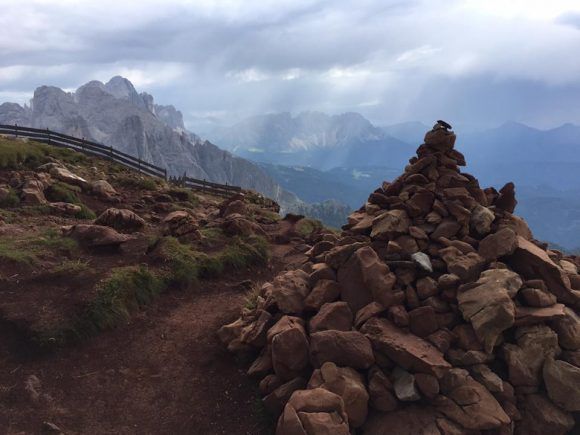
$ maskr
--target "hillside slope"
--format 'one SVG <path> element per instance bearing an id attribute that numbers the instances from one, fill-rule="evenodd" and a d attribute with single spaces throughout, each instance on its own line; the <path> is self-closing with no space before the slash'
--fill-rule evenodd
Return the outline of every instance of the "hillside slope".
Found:
<path id="1" fill-rule="evenodd" d="M 238 304 L 251 303 L 252 289 L 280 270 L 302 262 L 311 236 L 323 230 L 317 222 L 305 219 L 282 220 L 276 213 L 257 207 L 251 194 L 225 199 L 195 192 L 141 175 L 111 162 L 40 144 L 0 137 L 0 357 L 3 369 L 0 375 L 0 425 L 5 433 L 213 433 L 270 434 L 270 420 L 265 417 L 249 381 L 239 382 L 237 365 L 226 357 L 214 334 L 216 327 L 235 318 Z"/>

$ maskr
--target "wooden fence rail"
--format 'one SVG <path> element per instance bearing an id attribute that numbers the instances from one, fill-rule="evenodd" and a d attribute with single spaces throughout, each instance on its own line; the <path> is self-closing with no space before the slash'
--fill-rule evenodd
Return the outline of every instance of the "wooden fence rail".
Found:
<path id="1" fill-rule="evenodd" d="M 172 183 L 179 184 L 185 187 L 219 196 L 230 197 L 243 191 L 242 187 L 210 182 L 185 176 L 180 177 L 168 177 L 167 170 L 118 150 L 111 146 L 107 146 L 82 138 L 82 139 L 49 130 L 15 125 L 0 125 L 0 134 L 25 137 L 35 141 L 70 149 L 90 155 L 105 158 L 148 175 L 165 179 Z M 268 200 L 275 204 L 273 200 Z"/>

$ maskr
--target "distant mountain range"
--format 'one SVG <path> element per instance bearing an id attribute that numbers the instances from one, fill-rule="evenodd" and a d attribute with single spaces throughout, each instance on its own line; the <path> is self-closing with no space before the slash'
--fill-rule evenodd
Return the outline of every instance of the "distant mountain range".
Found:
<path id="1" fill-rule="evenodd" d="M 377 159 L 391 167 L 400 167 L 415 152 L 415 147 L 388 134 L 383 130 L 374 126 L 359 113 L 348 113 L 332 116 L 318 112 L 304 112 L 294 116 L 288 113 L 273 114 L 249 118 L 230 127 L 219 129 L 209 135 L 209 139 L 240 156 L 259 162 L 287 165 L 309 166 L 317 169 L 324 170 L 346 166 L 365 166 Z"/>
<path id="2" fill-rule="evenodd" d="M 209 142 L 186 130 L 181 113 L 173 107 L 155 104 L 153 97 L 146 93 L 138 93 L 130 81 L 118 75 L 105 84 L 98 81 L 92 81 L 80 87 L 74 92 L 70 93 L 56 87 L 42 86 L 36 89 L 30 105 L 25 107 L 12 103 L 0 104 L 0 123 L 25 125 L 40 128 L 46 128 L 79 137 L 83 137 L 103 143 L 168 169 L 169 173 L 180 175 L 186 173 L 190 176 L 211 181 L 236 185 L 256 190 L 288 206 L 299 202 L 295 195 L 282 189 L 266 172 L 253 163 L 221 149 Z"/>
<path id="3" fill-rule="evenodd" d="M 413 122 L 377 127 L 356 112 L 333 116 L 315 112 L 305 112 L 295 116 L 285 113 L 254 117 L 214 133 L 212 137 L 217 143 L 240 155 L 256 161 L 284 188 L 295 193 L 306 201 L 319 202 L 326 200 L 338 201 L 357 209 L 366 199 L 369 191 L 379 186 L 383 180 L 390 180 L 399 173 L 431 127 L 419 122 Z M 580 187 L 580 148 L 580 126 L 568 124 L 549 130 L 540 130 L 519 123 L 509 122 L 499 127 L 475 133 L 458 131 L 458 149 L 464 153 L 469 164 L 468 170 L 475 174 L 483 185 L 499 188 L 509 181 L 515 181 L 520 203 L 517 210 L 532 226 L 537 236 L 570 249 L 580 247 Z"/>

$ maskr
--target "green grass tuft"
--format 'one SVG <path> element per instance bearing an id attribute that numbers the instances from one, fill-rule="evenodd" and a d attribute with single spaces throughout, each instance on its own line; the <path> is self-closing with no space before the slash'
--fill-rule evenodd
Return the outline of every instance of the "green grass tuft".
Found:
<path id="1" fill-rule="evenodd" d="M 6 138 L 0 138 L 0 169 L 7 169 L 12 170 L 25 168 L 34 169 L 39 166 L 50 161 L 52 159 L 56 159 L 66 163 L 75 164 L 85 163 L 89 158 L 84 155 L 69 149 L 59 148 L 32 141 L 23 141 Z"/>
<path id="2" fill-rule="evenodd" d="M 63 182 L 55 182 L 45 190 L 45 195 L 48 200 L 52 202 L 64 202 L 74 204 L 82 204 L 77 194 L 81 192 L 81 189 L 77 186 L 73 186 Z"/>
<path id="3" fill-rule="evenodd" d="M 96 215 L 94 211 L 93 211 L 84 204 L 80 203 L 82 204 L 79 204 L 81 208 L 81 210 L 77 212 L 74 216 L 74 217 L 78 219 L 91 220 L 96 219 Z"/>
<path id="4" fill-rule="evenodd" d="M 135 189 L 137 190 L 154 191 L 158 190 L 163 182 L 152 177 L 143 176 L 131 175 L 124 173 L 124 174 L 115 175 L 114 179 L 116 184 L 129 188 Z"/>
<path id="5" fill-rule="evenodd" d="M 89 269 L 89 265 L 88 261 L 77 259 L 75 260 L 66 260 L 50 269 L 50 274 L 56 276 L 68 277 L 78 275 L 88 270 Z"/>
<path id="6" fill-rule="evenodd" d="M 126 267 L 115 269 L 110 277 L 98 285 L 96 297 L 86 310 L 77 320 L 69 333 L 79 338 L 91 336 L 103 330 L 110 329 L 127 320 L 132 312 L 148 304 L 164 290 L 166 285 L 163 280 L 156 275 L 145 266 L 139 267 Z"/>
<path id="7" fill-rule="evenodd" d="M 317 220 L 309 218 L 304 218 L 297 222 L 296 226 L 296 230 L 301 236 L 306 237 L 310 236 L 314 232 L 319 230 L 323 228 L 323 226 L 321 222 Z"/>

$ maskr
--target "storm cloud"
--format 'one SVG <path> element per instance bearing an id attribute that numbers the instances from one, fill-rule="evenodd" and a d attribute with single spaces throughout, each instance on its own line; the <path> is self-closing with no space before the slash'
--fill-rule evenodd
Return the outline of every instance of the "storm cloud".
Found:
<path id="1" fill-rule="evenodd" d="M 574 0 L 533 1 L 461 0 L 310 0 L 141 1 L 3 0 L 0 29 L 0 101 L 26 102 L 38 85 L 49 84 L 71 90 L 92 79 L 104 81 L 117 74 L 129 78 L 139 90 L 152 93 L 160 104 L 173 104 L 183 111 L 187 125 L 195 131 L 216 123 L 232 123 L 243 117 L 266 112 L 316 110 L 332 113 L 358 111 L 379 125 L 417 119 L 426 122 L 442 116 L 468 127 L 481 128 L 512 120 L 543 127 L 580 120 L 580 5 Z"/>

